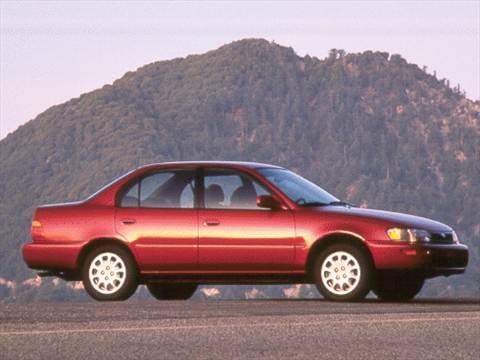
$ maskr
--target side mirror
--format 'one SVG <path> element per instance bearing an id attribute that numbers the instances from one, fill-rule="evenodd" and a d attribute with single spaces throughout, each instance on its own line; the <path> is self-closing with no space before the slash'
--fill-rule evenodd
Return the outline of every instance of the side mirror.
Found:
<path id="1" fill-rule="evenodd" d="M 259 195 L 261 196 L 257 196 L 256 201 L 257 206 L 261 208 L 276 209 L 282 208 L 281 207 L 281 205 L 277 199 L 270 195 Z"/>

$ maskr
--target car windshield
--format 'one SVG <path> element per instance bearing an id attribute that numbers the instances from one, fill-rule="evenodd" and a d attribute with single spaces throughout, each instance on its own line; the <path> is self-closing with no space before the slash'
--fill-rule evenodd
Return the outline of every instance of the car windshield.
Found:
<path id="1" fill-rule="evenodd" d="M 258 172 L 279 189 L 295 203 L 301 206 L 315 206 L 328 205 L 328 204 L 340 201 L 332 195 L 315 184 L 296 174 L 291 171 L 285 169 L 267 168 L 263 169 L 259 169 Z"/>

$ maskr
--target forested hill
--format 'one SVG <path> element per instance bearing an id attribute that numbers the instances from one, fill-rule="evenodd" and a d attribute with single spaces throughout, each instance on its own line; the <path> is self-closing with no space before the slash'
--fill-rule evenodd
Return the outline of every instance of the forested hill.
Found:
<path id="1" fill-rule="evenodd" d="M 480 103 L 467 99 L 458 88 L 450 88 L 447 80 L 440 80 L 398 55 L 368 51 L 358 54 L 347 54 L 341 50 L 332 50 L 324 60 L 309 56 L 299 57 L 292 49 L 261 40 L 249 39 L 235 42 L 204 54 L 153 63 L 128 73 L 113 83 L 47 110 L 0 142 L 0 277 L 18 282 L 33 275 L 21 261 L 20 245 L 29 240 L 29 227 L 33 209 L 39 204 L 83 198 L 114 177 L 140 164 L 173 160 L 215 159 L 260 161 L 286 166 L 317 182 L 338 197 L 365 206 L 412 213 L 433 218 L 453 226 L 471 249 L 471 261 L 467 275 L 431 281 L 430 292 L 479 295 L 480 253 Z M 14 296 L 10 287 L 5 296 Z"/>

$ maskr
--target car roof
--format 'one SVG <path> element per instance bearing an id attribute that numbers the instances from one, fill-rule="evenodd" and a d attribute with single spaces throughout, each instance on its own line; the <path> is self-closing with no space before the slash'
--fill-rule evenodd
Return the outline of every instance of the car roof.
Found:
<path id="1" fill-rule="evenodd" d="M 264 168 L 275 168 L 282 169 L 283 167 L 278 166 L 270 164 L 260 163 L 255 162 L 233 161 L 179 161 L 175 162 L 171 162 L 153 163 L 144 165 L 139 167 L 138 169 L 153 168 L 157 167 L 172 166 L 207 166 L 217 166 L 222 167 L 222 166 L 235 168 L 236 167 L 245 167 L 253 169 Z"/>

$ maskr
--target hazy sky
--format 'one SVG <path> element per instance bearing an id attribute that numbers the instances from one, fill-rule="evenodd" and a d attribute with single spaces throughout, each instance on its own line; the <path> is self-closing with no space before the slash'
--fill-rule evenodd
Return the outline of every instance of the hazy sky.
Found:
<path id="1" fill-rule="evenodd" d="M 248 37 L 261 37 L 286 46 L 292 46 L 299 55 L 309 54 L 321 58 L 326 56 L 330 48 L 341 48 L 349 52 L 379 50 L 402 54 L 409 62 L 428 66 L 428 72 L 438 71 L 436 76 L 448 78 L 453 86 L 459 83 L 470 99 L 480 99 L 480 0 L 464 2 L 431 1 L 311 2 L 99 2 L 90 1 L 54 2 L 17 2 L 0 0 L 0 139 L 48 108 L 113 81 L 128 71 L 154 61 L 204 52 L 229 42 Z"/>

